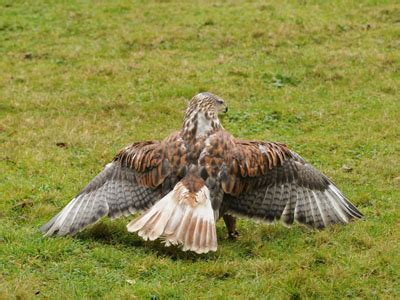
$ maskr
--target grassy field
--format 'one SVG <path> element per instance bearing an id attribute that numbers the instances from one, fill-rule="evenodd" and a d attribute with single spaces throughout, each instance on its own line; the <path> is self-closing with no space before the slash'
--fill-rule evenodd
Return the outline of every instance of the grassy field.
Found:
<path id="1" fill-rule="evenodd" d="M 0 298 L 145 298 L 150 299 L 185 298 L 379 298 L 400 298 L 400 5 L 394 1 L 237 1 L 180 3 L 168 1 L 23 1 L 0 0 Z M 73 238 L 43 238 L 37 229 L 63 207 L 113 156 L 117 150 L 134 141 L 149 139 L 160 139 L 181 126 L 182 114 L 189 99 L 199 91 L 210 91 L 224 98 L 231 110 L 222 119 L 223 125 L 237 137 L 284 142 L 332 178 L 365 215 L 365 220 L 320 231 L 310 231 L 298 226 L 288 229 L 279 224 L 271 226 L 243 219 L 239 221 L 240 239 L 230 241 L 221 221 L 218 225 L 219 250 L 214 254 L 196 255 L 165 248 L 159 243 L 144 242 L 137 235 L 126 233 L 125 225 L 131 217 L 114 221 L 104 220 Z"/>

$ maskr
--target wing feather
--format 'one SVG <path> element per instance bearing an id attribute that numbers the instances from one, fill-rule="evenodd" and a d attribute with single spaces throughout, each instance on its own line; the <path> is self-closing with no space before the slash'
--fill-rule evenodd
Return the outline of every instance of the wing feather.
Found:
<path id="1" fill-rule="evenodd" d="M 135 143 L 121 150 L 116 156 L 113 162 L 109 163 L 66 207 L 46 224 L 41 227 L 41 231 L 46 235 L 64 235 L 68 234 L 73 235 L 87 226 L 96 222 L 105 215 L 113 219 L 124 216 L 149 208 L 164 194 L 170 191 L 175 184 L 176 175 L 184 166 L 177 164 L 173 165 L 170 163 L 178 151 L 182 154 L 181 163 L 185 162 L 185 155 L 180 137 L 175 133 L 161 143 L 152 141 Z"/>
<path id="2" fill-rule="evenodd" d="M 91 181 L 85 189 L 80 193 L 58 214 L 47 223 L 41 227 L 41 231 L 47 235 L 51 235 L 55 234 L 60 235 L 73 235 L 88 225 L 94 223 L 104 216 L 108 215 L 112 219 L 135 212 L 138 208 L 143 209 L 148 202 L 155 201 L 159 195 L 159 191 L 151 188 L 138 186 L 137 182 L 133 181 L 127 181 L 126 178 L 132 179 L 133 170 L 122 167 L 116 161 L 107 165 L 103 171 Z M 133 193 L 126 195 L 124 190 L 127 185 Z"/>
<path id="3" fill-rule="evenodd" d="M 268 222 L 280 219 L 287 225 L 291 225 L 295 221 L 316 228 L 322 228 L 334 223 L 346 223 L 355 218 L 361 218 L 362 214 L 343 194 L 332 181 L 308 163 L 296 153 L 288 149 L 286 145 L 280 143 L 237 140 L 225 131 L 221 131 L 209 138 L 208 143 L 200 158 L 200 163 L 208 170 L 212 169 L 207 164 L 212 157 L 221 156 L 218 149 L 229 149 L 224 155 L 223 163 L 218 174 L 208 172 L 209 176 L 219 177 L 225 195 L 221 209 L 232 213 L 264 220 Z M 225 147 L 221 147 L 220 143 L 226 143 Z"/>

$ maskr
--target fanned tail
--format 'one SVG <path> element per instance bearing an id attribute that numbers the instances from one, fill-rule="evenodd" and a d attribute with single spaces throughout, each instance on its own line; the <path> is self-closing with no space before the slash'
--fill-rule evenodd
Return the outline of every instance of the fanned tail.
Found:
<path id="1" fill-rule="evenodd" d="M 165 246 L 176 245 L 183 245 L 183 251 L 191 250 L 199 254 L 217 250 L 217 241 L 215 221 L 208 188 L 204 185 L 196 192 L 190 192 L 188 188 L 180 181 L 172 191 L 160 200 L 151 208 L 138 218 L 130 222 L 127 226 L 129 232 L 136 232 L 145 240 L 154 240 L 161 237 L 165 242 Z"/>

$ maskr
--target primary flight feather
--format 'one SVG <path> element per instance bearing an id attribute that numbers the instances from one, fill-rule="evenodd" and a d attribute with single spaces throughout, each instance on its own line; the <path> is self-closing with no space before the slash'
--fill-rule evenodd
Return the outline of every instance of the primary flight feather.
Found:
<path id="1" fill-rule="evenodd" d="M 145 240 L 163 239 L 166 245 L 181 245 L 184 251 L 189 250 L 199 254 L 217 250 L 216 221 L 222 216 L 231 237 L 237 236 L 235 215 L 245 216 L 269 222 L 280 219 L 285 225 L 291 225 L 295 221 L 313 228 L 323 228 L 331 224 L 346 223 L 353 219 L 363 217 L 358 209 L 350 203 L 332 181 L 283 144 L 274 142 L 246 141 L 237 139 L 223 129 L 217 114 L 228 110 L 222 98 L 210 93 L 200 93 L 192 98 L 185 114 L 182 129 L 173 133 L 162 142 L 155 141 L 137 142 L 121 150 L 109 164 L 62 210 L 40 229 L 46 235 L 73 235 L 106 215 L 112 219 L 140 212 L 144 213 L 126 226 L 130 232 L 136 232 Z"/>

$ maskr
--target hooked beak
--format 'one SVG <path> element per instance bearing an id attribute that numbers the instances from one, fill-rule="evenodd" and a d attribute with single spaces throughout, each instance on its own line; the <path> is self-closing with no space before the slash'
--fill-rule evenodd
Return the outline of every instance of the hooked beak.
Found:
<path id="1" fill-rule="evenodd" d="M 219 111 L 225 113 L 229 112 L 228 111 L 228 107 L 224 104 L 226 103 L 223 103 L 220 108 Z"/>

